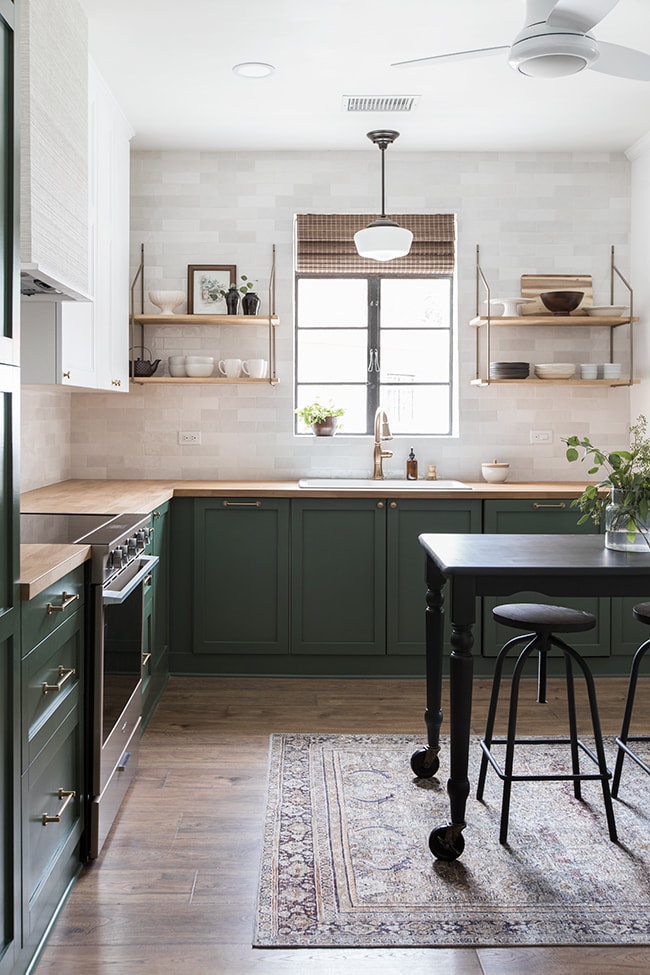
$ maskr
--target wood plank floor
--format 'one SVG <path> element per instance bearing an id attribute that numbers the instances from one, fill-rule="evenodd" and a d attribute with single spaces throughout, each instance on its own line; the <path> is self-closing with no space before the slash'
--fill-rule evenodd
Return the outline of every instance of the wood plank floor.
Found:
<path id="1" fill-rule="evenodd" d="M 36 975 L 225 975 L 294 975 L 307 970 L 314 975 L 511 975 L 646 975 L 650 970 L 650 949 L 619 946 L 614 948 L 406 949 L 251 949 L 266 781 L 268 735 L 272 732 L 365 732 L 413 734 L 415 747 L 423 741 L 424 684 L 419 680 L 323 680 L 235 678 L 173 678 L 143 739 L 139 771 L 100 860 L 85 868 L 58 920 L 38 963 Z M 528 702 L 522 703 L 520 731 L 561 734 L 564 721 L 562 683 L 551 681 L 547 706 L 539 707 L 527 685 Z M 609 678 L 598 683 L 603 731 L 612 734 L 619 730 L 627 681 Z M 473 732 L 482 733 L 489 683 L 475 682 Z M 637 713 L 650 717 L 650 679 L 641 681 Z"/>

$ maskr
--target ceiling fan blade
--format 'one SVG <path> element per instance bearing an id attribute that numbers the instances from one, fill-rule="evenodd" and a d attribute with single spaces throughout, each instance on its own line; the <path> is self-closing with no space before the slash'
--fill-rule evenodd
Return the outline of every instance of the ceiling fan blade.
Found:
<path id="1" fill-rule="evenodd" d="M 588 32 L 606 16 L 617 4 L 620 0 L 558 0 L 547 17 L 547 24 L 552 28 L 572 30 L 583 33 Z"/>
<path id="2" fill-rule="evenodd" d="M 454 60 L 462 60 L 487 56 L 501 52 L 510 50 L 510 44 L 505 46 L 491 47 L 444 54 L 392 63 L 391 66 L 406 66 Z"/>
<path id="3" fill-rule="evenodd" d="M 598 46 L 600 54 L 598 58 L 591 66 L 591 70 L 603 73 L 641 81 L 650 81 L 650 55 L 646 53 L 620 45 L 599 41 Z"/>

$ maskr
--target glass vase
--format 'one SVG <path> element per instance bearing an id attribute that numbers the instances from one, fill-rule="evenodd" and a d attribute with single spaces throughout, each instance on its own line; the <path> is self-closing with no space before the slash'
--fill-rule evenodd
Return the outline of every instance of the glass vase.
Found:
<path id="1" fill-rule="evenodd" d="M 621 551 L 650 551 L 650 525 L 647 520 L 642 520 L 637 513 L 632 512 L 630 506 L 625 504 L 626 492 L 622 489 L 612 489 L 610 499 L 605 509 L 605 548 Z"/>

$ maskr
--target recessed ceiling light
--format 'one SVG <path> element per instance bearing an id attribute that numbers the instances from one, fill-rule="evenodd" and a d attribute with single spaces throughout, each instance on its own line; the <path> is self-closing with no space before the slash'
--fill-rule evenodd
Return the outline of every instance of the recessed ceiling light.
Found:
<path id="1" fill-rule="evenodd" d="M 243 62 L 235 65 L 232 69 L 233 73 L 239 76 L 249 78 L 261 78 L 269 76 L 275 71 L 275 67 L 269 63 L 251 61 L 253 62 Z"/>

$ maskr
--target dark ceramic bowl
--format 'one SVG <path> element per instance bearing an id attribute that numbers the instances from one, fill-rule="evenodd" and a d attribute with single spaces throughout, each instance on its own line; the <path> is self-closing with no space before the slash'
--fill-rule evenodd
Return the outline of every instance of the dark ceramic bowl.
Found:
<path id="1" fill-rule="evenodd" d="M 540 298 L 545 307 L 554 315 L 567 315 L 572 311 L 576 309 L 584 296 L 584 292 L 570 291 L 557 291 L 553 292 L 540 293 Z"/>

